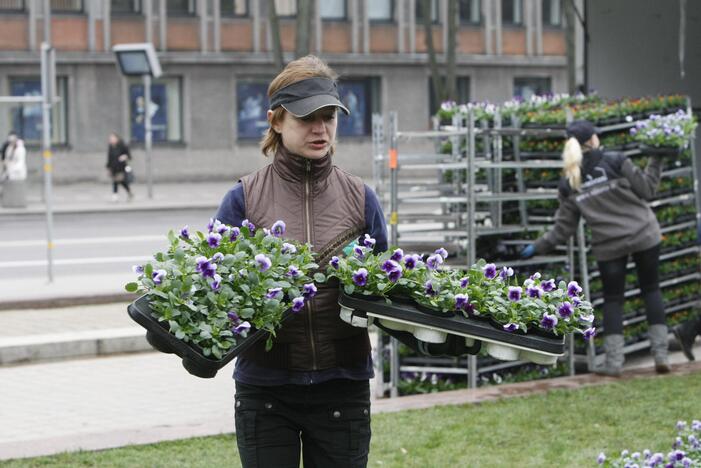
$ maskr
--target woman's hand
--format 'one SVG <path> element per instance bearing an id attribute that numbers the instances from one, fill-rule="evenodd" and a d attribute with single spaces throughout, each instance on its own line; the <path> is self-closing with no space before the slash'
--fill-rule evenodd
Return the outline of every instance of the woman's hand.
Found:
<path id="1" fill-rule="evenodd" d="M 528 244 L 521 250 L 520 254 L 521 258 L 526 259 L 533 257 L 535 253 L 535 249 L 534 244 Z"/>
<path id="2" fill-rule="evenodd" d="M 123 154 L 119 156 L 118 159 L 120 162 L 124 162 L 127 161 L 128 157 L 126 154 Z"/>

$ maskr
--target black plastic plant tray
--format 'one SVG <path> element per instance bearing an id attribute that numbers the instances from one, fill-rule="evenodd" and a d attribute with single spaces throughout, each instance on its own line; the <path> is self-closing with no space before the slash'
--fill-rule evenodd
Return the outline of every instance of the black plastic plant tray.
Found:
<path id="1" fill-rule="evenodd" d="M 565 351 L 564 346 L 564 337 L 547 336 L 535 333 L 524 335 L 509 332 L 496 328 L 487 321 L 469 319 L 462 317 L 442 317 L 425 313 L 411 305 L 394 301 L 390 304 L 383 300 L 370 300 L 354 296 L 350 296 L 342 292 L 339 298 L 339 304 L 345 307 L 364 311 L 379 318 L 393 319 L 417 325 L 429 327 L 443 332 L 465 336 L 479 340 L 500 343 L 543 353 L 557 355 L 563 355 Z"/>
<path id="2" fill-rule="evenodd" d="M 148 295 L 143 295 L 127 307 L 128 313 L 133 320 L 146 329 L 146 340 L 157 350 L 164 353 L 173 353 L 180 357 L 185 368 L 190 374 L 203 378 L 213 378 L 219 370 L 240 354 L 262 339 L 267 338 L 269 332 L 261 330 L 251 331 L 246 338 L 239 338 L 236 345 L 228 350 L 220 359 L 214 359 L 204 356 L 200 348 L 193 344 L 184 342 L 170 333 L 165 322 L 160 322 L 152 316 Z M 287 310 L 283 316 L 283 322 L 292 314 Z"/>

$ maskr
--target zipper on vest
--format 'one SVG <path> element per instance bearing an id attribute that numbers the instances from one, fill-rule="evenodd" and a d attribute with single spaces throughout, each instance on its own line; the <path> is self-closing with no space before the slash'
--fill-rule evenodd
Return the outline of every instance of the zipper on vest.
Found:
<path id="1" fill-rule="evenodd" d="M 305 197 L 304 201 L 305 211 L 305 226 L 307 242 L 311 243 L 311 194 L 311 161 L 307 159 L 305 162 L 306 166 L 305 181 Z M 317 359 L 314 338 L 312 318 L 313 320 L 313 315 L 312 298 L 307 302 L 308 318 L 308 329 L 312 353 L 312 370 L 317 370 Z"/>

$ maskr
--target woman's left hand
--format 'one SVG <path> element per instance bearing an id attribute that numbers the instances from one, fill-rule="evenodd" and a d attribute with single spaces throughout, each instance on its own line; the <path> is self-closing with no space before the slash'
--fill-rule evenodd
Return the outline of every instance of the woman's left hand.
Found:
<path id="1" fill-rule="evenodd" d="M 121 154 L 118 159 L 120 162 L 124 162 L 127 161 L 128 157 L 126 154 Z"/>

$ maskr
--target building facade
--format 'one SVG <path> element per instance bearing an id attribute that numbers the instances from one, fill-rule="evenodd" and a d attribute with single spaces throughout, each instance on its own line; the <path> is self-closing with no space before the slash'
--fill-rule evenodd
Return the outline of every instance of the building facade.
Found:
<path id="1" fill-rule="evenodd" d="M 233 179 L 266 163 L 257 146 L 267 111 L 267 84 L 274 73 L 267 0 L 50 0 L 50 14 L 43 14 L 44 0 L 0 0 L 0 95 L 24 96 L 39 93 L 39 49 L 46 33 L 57 52 L 57 91 L 61 99 L 52 116 L 57 182 L 104 179 L 107 135 L 115 131 L 132 144 L 136 174 L 143 173 L 143 86 L 139 80 L 125 78 L 118 72 L 111 46 L 124 42 L 153 42 L 165 75 L 152 83 L 152 103 L 154 176 L 157 181 Z M 423 14 L 431 14 L 433 39 L 441 64 L 447 37 L 448 0 L 432 0 L 430 12 L 423 13 L 420 0 L 313 0 L 309 51 L 322 57 L 341 75 L 340 96 L 353 112 L 350 118 L 339 118 L 340 149 L 336 164 L 362 176 L 371 175 L 371 113 L 397 110 L 401 129 L 426 129 L 437 104 L 431 96 Z M 533 93 L 562 92 L 566 89 L 565 43 L 560 0 L 459 0 L 456 39 L 459 100 L 488 100 L 496 102 Z M 39 106 L 6 106 L 0 110 L 0 131 L 6 133 L 12 129 L 21 133 L 30 148 L 30 178 L 40 178 L 38 144 L 42 129 Z M 275 0 L 285 60 L 292 60 L 295 44 L 296 0 Z"/>

